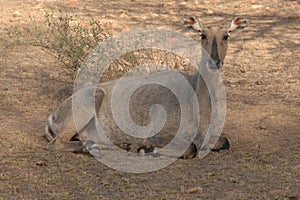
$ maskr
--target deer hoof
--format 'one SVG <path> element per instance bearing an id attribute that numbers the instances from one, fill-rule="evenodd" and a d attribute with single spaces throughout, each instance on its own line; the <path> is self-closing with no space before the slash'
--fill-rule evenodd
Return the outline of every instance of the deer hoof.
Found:
<path id="1" fill-rule="evenodd" d="M 191 159 L 196 157 L 197 153 L 197 148 L 195 144 L 193 142 L 188 149 L 186 151 L 180 158 L 183 159 Z"/>
<path id="2" fill-rule="evenodd" d="M 101 156 L 101 152 L 99 146 L 94 142 L 90 140 L 87 140 L 83 142 L 83 145 L 84 147 L 89 153 L 90 154 L 95 157 L 100 158 Z"/>
<path id="3" fill-rule="evenodd" d="M 211 150 L 211 151 L 216 152 L 220 153 L 219 152 L 219 151 L 224 150 L 229 150 L 230 146 L 230 144 L 227 138 L 225 137 L 219 137 L 219 138 L 214 148 L 212 149 Z"/>

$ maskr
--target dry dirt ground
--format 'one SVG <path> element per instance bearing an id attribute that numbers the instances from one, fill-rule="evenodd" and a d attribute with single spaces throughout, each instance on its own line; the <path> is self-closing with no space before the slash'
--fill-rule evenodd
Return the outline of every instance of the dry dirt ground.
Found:
<path id="1" fill-rule="evenodd" d="M 67 1 L 45 0 L 0 0 L 0 38 L 0 106 L 1 110 L 0 121 L 0 199 L 300 199 L 300 39 L 300 1 L 282 0 L 236 0 L 230 1 L 222 0 L 152 1 L 147 3 L 139 0 L 109 1 L 91 1 L 71 0 Z M 129 174 L 110 169 L 90 156 L 83 154 L 49 152 L 43 149 L 47 143 L 43 135 L 46 115 L 54 110 L 65 97 L 64 89 L 72 80 L 63 73 L 59 62 L 39 48 L 18 43 L 16 39 L 7 36 L 7 31 L 28 22 L 30 14 L 41 18 L 46 10 L 77 14 L 79 19 L 90 18 L 100 19 L 114 33 L 142 27 L 162 27 L 188 34 L 183 28 L 181 15 L 185 13 L 197 15 L 204 24 L 219 23 L 226 25 L 232 17 L 241 14 L 248 16 L 249 25 L 244 32 L 231 38 L 227 57 L 222 71 L 227 93 L 227 117 L 223 132 L 231 141 L 231 150 L 220 153 L 213 153 L 201 160 L 179 160 L 164 169 L 150 173 L 140 174 Z M 200 186 L 203 190 L 190 194 L 185 190 Z"/>

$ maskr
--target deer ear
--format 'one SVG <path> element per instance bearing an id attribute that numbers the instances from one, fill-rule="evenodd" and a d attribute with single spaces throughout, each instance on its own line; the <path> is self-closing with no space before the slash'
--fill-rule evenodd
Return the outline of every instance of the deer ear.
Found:
<path id="1" fill-rule="evenodd" d="M 229 25 L 228 28 L 228 33 L 235 32 L 241 32 L 247 25 L 247 19 L 243 17 L 236 17 L 236 19 L 235 17 Z"/>
<path id="2" fill-rule="evenodd" d="M 194 16 L 183 15 L 184 24 L 187 29 L 189 30 L 193 30 L 197 32 L 200 32 L 201 34 L 202 28 L 202 27 L 198 19 Z"/>

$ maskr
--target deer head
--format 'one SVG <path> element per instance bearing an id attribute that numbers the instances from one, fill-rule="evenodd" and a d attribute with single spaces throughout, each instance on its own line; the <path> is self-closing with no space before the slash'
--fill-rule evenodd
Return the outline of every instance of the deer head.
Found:
<path id="1" fill-rule="evenodd" d="M 183 17 L 185 26 L 187 28 L 196 31 L 200 35 L 202 42 L 202 46 L 210 56 L 210 58 L 208 61 L 208 66 L 211 68 L 218 68 L 222 67 L 227 51 L 227 46 L 228 39 L 232 33 L 239 32 L 245 28 L 247 24 L 247 19 L 241 17 L 237 17 L 233 19 L 230 23 L 227 28 L 223 28 L 218 26 L 213 26 L 203 27 L 197 18 L 193 16 L 184 15 Z"/>

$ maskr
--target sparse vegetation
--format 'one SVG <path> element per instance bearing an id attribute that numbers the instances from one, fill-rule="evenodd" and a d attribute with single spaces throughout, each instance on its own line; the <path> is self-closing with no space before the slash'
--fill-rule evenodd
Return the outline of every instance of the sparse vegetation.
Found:
<path id="1" fill-rule="evenodd" d="M 89 52 L 104 40 L 109 37 L 111 33 L 103 29 L 100 21 L 94 20 L 93 19 L 88 22 L 79 22 L 76 15 L 72 15 L 61 12 L 55 13 L 49 12 L 45 12 L 43 22 L 38 21 L 34 16 L 30 17 L 29 23 L 20 29 L 19 26 L 16 31 L 11 32 L 11 36 L 19 36 L 19 43 L 40 47 L 45 51 L 56 58 L 62 65 L 65 72 L 74 78 L 76 75 L 82 63 Z M 186 61 L 178 56 L 168 52 L 147 49 L 128 52 L 112 63 L 105 74 L 102 81 L 105 81 L 117 78 L 137 66 L 150 63 L 175 68 L 178 70 L 189 72 L 191 68 L 187 65 Z"/>
<path id="2" fill-rule="evenodd" d="M 76 75 L 84 59 L 90 51 L 106 38 L 110 36 L 110 33 L 104 30 L 101 26 L 100 21 L 92 19 L 86 23 L 77 21 L 77 16 L 63 13 L 64 12 L 53 13 L 49 12 L 45 12 L 43 22 L 38 22 L 34 16 L 31 16 L 29 23 L 22 31 L 17 31 L 16 33 L 23 38 L 23 42 L 34 46 L 38 46 L 45 50 L 59 60 L 63 65 L 66 72 L 72 76 Z"/>

